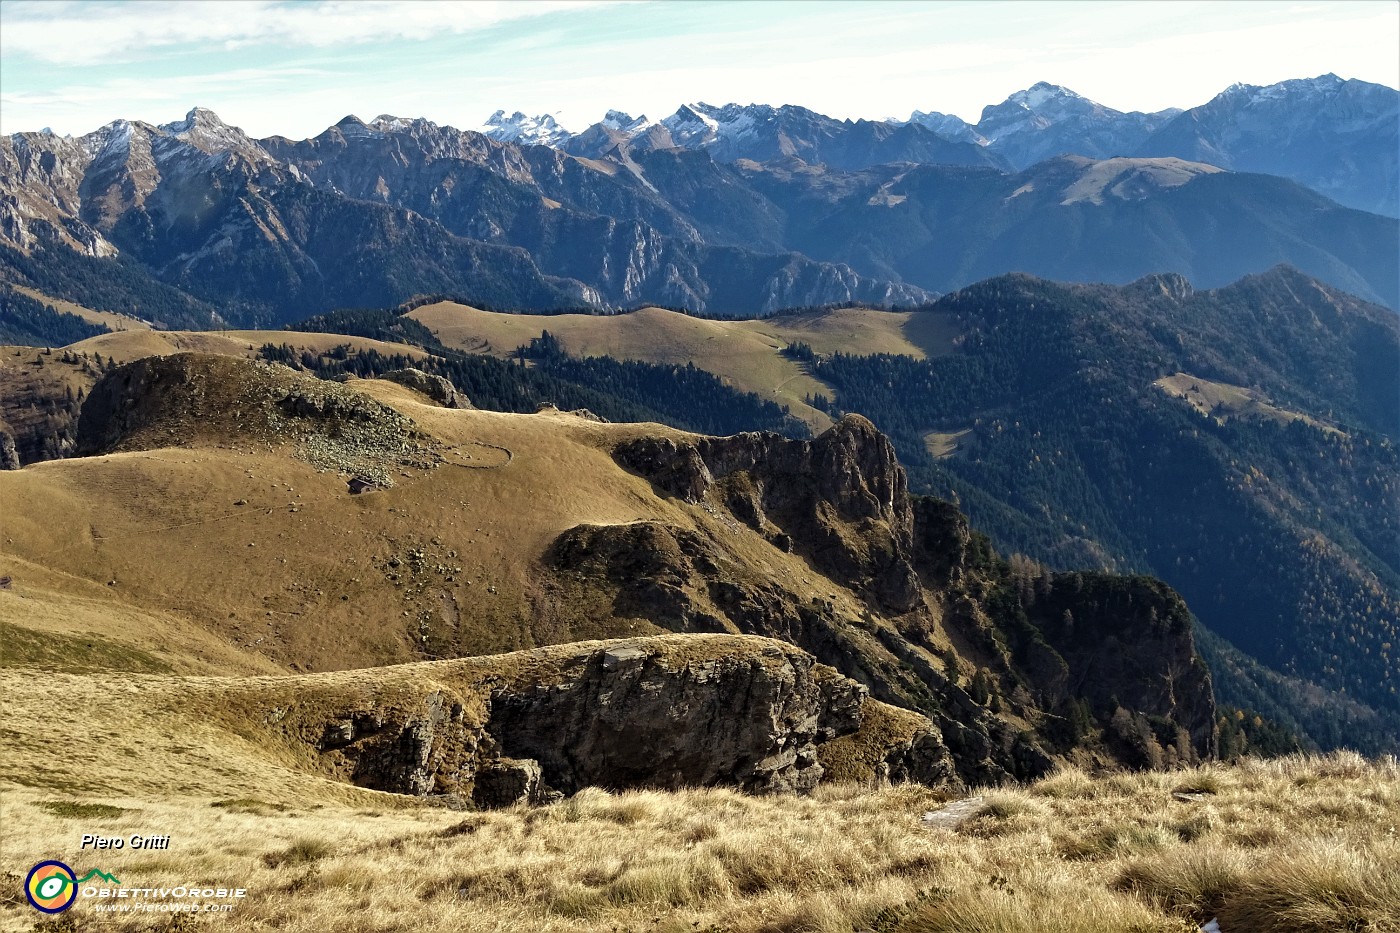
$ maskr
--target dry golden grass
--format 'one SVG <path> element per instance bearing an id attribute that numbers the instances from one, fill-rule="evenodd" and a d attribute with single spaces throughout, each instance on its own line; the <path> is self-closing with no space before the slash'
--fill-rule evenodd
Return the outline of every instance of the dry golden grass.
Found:
<path id="1" fill-rule="evenodd" d="M 925 446 L 931 456 L 937 459 L 946 459 L 954 455 L 961 447 L 962 443 L 971 433 L 972 429 L 967 428 L 954 432 L 931 432 L 924 435 Z"/>
<path id="2" fill-rule="evenodd" d="M 752 798 L 722 789 L 611 794 L 592 788 L 554 806 L 479 813 L 401 806 L 380 794 L 338 801 L 310 795 L 288 802 L 186 796 L 129 798 L 11 786 L 4 789 L 4 851 L 12 872 L 47 857 L 111 871 L 128 886 L 223 883 L 245 886 L 250 895 L 231 913 L 204 920 L 211 929 L 344 930 L 730 931 L 737 933 L 870 930 L 879 933 L 1188 933 L 1216 915 L 1226 933 L 1400 930 L 1400 765 L 1337 755 L 1165 773 L 1089 776 L 1070 770 L 1036 785 L 986 794 L 983 812 L 956 829 L 924 827 L 919 817 L 940 802 L 927 788 L 824 785 L 811 797 Z M 172 834 L 169 852 L 80 853 L 76 846 L 81 832 Z M 99 914 L 82 898 L 69 914 L 78 929 L 163 930 L 159 916 Z M 0 924 L 28 930 L 38 916 L 12 899 L 0 907 Z M 1082 840 L 1107 835 L 1151 843 L 1081 852 Z M 101 804 L 116 810 L 74 811 L 71 804 Z M 1214 791 L 1179 791 L 1205 783 Z"/>
<path id="3" fill-rule="evenodd" d="M 1100 205 L 1105 197 L 1125 197 L 1119 190 L 1119 185 L 1144 182 L 1156 188 L 1173 188 L 1187 183 L 1199 175 L 1216 173 L 1222 170 L 1214 166 L 1172 158 L 1123 158 L 1119 157 L 1096 162 L 1085 159 L 1081 164 L 1084 170 L 1079 178 L 1063 191 L 1064 197 L 1062 204 L 1072 204 L 1086 201 Z"/>
<path id="4" fill-rule="evenodd" d="M 918 818 L 940 800 L 928 789 L 828 785 L 810 798 L 754 799 L 721 790 L 610 795 L 593 789 L 554 807 L 462 815 L 338 783 L 236 726 L 248 713 L 211 677 L 386 664 L 413 658 L 410 609 L 451 603 L 464 653 L 488 653 L 579 635 L 536 630 L 525 575 L 556 535 L 575 524 L 662 521 L 707 532 L 735 563 L 801 591 L 826 593 L 829 582 L 758 536 L 656 492 L 612 462 L 609 447 L 628 436 L 666 432 L 658 426 L 603 425 L 561 414 L 523 415 L 440 410 L 399 385 L 365 380 L 356 387 L 409 415 L 446 450 L 510 449 L 509 464 L 406 472 L 394 489 L 352 499 L 340 478 L 240 436 L 216 444 L 48 463 L 0 475 L 0 572 L 16 582 L 0 594 L 0 850 L 12 875 L 47 857 L 114 872 L 125 884 L 236 883 L 251 892 L 232 914 L 194 922 L 236 930 L 425 930 L 926 931 L 1187 930 L 1217 912 L 1226 931 L 1397 930 L 1400 766 L 1342 755 L 1157 774 L 1093 776 L 1069 770 L 1030 787 L 987 792 L 982 811 L 955 830 L 924 827 Z M 310 677 L 328 692 L 428 685 L 473 661 L 387 670 Z M 413 548 L 462 570 L 432 574 L 427 590 L 388 578 L 386 558 Z M 77 840 L 83 833 L 172 835 L 169 852 L 80 852 Z M 171 929 L 167 915 L 100 915 L 85 901 L 67 915 L 77 929 Z M 826 758 L 847 779 L 873 774 L 870 749 L 848 742 Z M 8 888 L 0 903 L 0 927 L 30 930 L 38 917 Z M 242 697 L 264 702 L 282 688 L 280 680 L 238 679 Z M 885 707 L 885 733 L 904 736 L 910 725 Z M 854 619 L 859 608 L 838 593 L 832 601 Z"/>
<path id="5" fill-rule="evenodd" d="M 353 386 L 408 415 L 438 446 L 448 461 L 434 470 L 396 470 L 394 488 L 364 496 L 349 496 L 344 479 L 254 439 L 235 435 L 197 447 L 157 449 L 43 463 L 0 474 L 0 511 L 5 517 L 0 547 L 0 574 L 14 577 L 13 588 L 0 591 L 0 622 L 65 636 L 103 636 L 122 648 L 151 654 L 181 673 L 315 671 L 375 666 L 423 659 L 420 623 L 445 645 L 444 656 L 479 655 L 579 639 L 649 634 L 660 630 L 645 619 L 615 620 L 607 606 L 583 607 L 553 622 L 541 618 L 534 589 L 539 563 L 557 536 L 576 525 L 657 521 L 699 531 L 722 544 L 726 557 L 747 572 L 780 581 L 795 592 L 834 593 L 833 603 L 851 619 L 862 608 L 800 558 L 698 506 L 662 496 L 645 480 L 623 470 L 611 459 L 611 446 L 632 436 L 678 433 L 658 425 L 604 425 L 561 413 L 526 415 L 441 409 L 401 385 L 361 379 Z M 422 562 L 409 563 L 409 552 L 422 552 Z"/>
<path id="6" fill-rule="evenodd" d="M 254 358 L 264 344 L 286 344 L 298 350 L 325 353 L 343 344 L 355 351 L 374 349 L 385 354 L 401 354 L 417 358 L 426 356 L 426 352 L 416 347 L 355 336 L 287 331 L 230 330 L 224 331 L 162 331 L 130 329 L 99 335 L 70 345 L 70 349 L 80 353 L 97 353 L 122 363 L 151 356 L 167 355 L 182 352 L 198 352 Z"/>

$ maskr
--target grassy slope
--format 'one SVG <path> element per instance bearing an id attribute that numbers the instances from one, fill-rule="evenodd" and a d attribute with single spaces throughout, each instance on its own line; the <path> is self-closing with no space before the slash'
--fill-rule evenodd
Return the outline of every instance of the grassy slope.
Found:
<path id="1" fill-rule="evenodd" d="M 805 395 L 832 395 L 830 388 L 806 373 L 802 365 L 779 352 L 791 343 L 806 342 L 818 352 L 900 353 L 922 358 L 948 351 L 954 334 L 945 318 L 932 314 L 849 309 L 787 315 L 757 320 L 705 320 L 662 309 L 648 308 L 617 316 L 573 314 L 542 316 L 494 313 L 447 301 L 416 308 L 408 316 L 428 326 L 447 345 L 474 352 L 505 356 L 546 330 L 559 337 L 568 353 L 578 356 L 601 356 L 682 365 L 691 362 L 742 389 L 787 406 L 817 432 L 831 425 L 830 417 L 803 402 Z"/>
<path id="2" fill-rule="evenodd" d="M 307 797 L 317 800 L 375 799 L 383 806 L 414 804 L 412 798 L 363 791 L 342 782 L 315 749 L 325 723 L 345 709 L 372 707 L 387 711 L 399 704 L 415 706 L 429 693 L 444 692 L 462 699 L 466 718 L 476 724 L 483 719 L 487 694 L 505 682 L 528 686 L 562 681 L 571 661 L 608 643 L 587 641 L 506 654 L 305 675 L 276 675 L 266 671 L 231 676 L 177 675 L 147 669 L 135 674 L 110 669 L 157 664 L 152 656 L 122 655 L 113 639 L 90 639 L 105 654 L 39 656 L 38 648 L 74 648 L 77 639 L 60 636 L 44 644 L 12 639 L 6 653 L 25 666 L 0 671 L 0 694 L 5 698 L 5 755 L 0 765 L 0 787 L 53 788 L 80 794 L 111 794 L 152 798 L 163 796 L 254 795 L 283 806 Z M 716 659 L 748 657 L 773 666 L 770 640 L 723 634 L 668 634 L 626 643 L 640 646 L 673 670 Z M 56 756 L 46 740 L 59 730 L 73 752 Z M 108 669 L 76 670 L 82 660 Z"/>
<path id="3" fill-rule="evenodd" d="M 101 866 L 133 888 L 197 883 L 245 885 L 250 895 L 215 923 L 221 929 L 345 930 L 725 931 L 729 933 L 874 930 L 883 933 L 1191 933 L 1213 916 L 1227 933 L 1326 933 L 1343 928 L 1391 933 L 1400 928 L 1400 849 L 1392 830 L 1400 816 L 1400 770 L 1342 755 L 1176 772 L 1092 777 L 1069 770 L 1026 788 L 991 792 L 967 807 L 972 817 L 954 826 L 927 828 L 919 818 L 942 802 L 925 788 L 863 789 L 854 785 L 826 785 L 810 798 L 750 798 L 725 790 L 611 794 L 590 789 L 556 806 L 469 814 L 403 805 L 391 797 L 326 786 L 272 784 L 250 793 L 239 779 L 177 792 L 185 776 L 172 774 L 163 795 L 4 786 L 6 853 L 15 867 L 60 857 L 80 871 Z M 78 852 L 82 832 L 172 834 L 169 852 Z M 149 930 L 151 914 L 97 915 L 92 899 L 81 899 L 67 916 L 81 929 Z M 0 904 L 0 926 L 29 930 L 37 915 L 13 897 Z M 218 766 L 189 732 L 185 760 Z M 119 736 L 109 747 L 139 756 L 126 766 L 135 771 L 149 747 L 130 747 Z"/>
<path id="4" fill-rule="evenodd" d="M 1204 415 L 1212 414 L 1222 418 L 1232 416 L 1270 420 L 1283 424 L 1297 420 L 1326 431 L 1341 433 L 1336 428 L 1308 415 L 1275 406 L 1262 392 L 1222 382 L 1208 380 L 1188 373 L 1178 373 L 1155 380 L 1152 384 L 1168 395 L 1185 400 L 1193 409 Z"/>
<path id="5" fill-rule="evenodd" d="M 101 628 L 101 615 L 46 611 L 46 627 L 69 634 L 98 631 L 131 649 L 152 653 L 177 667 L 187 652 L 164 649 L 182 625 L 206 633 L 225 653 L 207 647 L 198 657 L 210 664 L 228 663 L 228 650 L 243 660 L 229 669 L 327 670 L 401 662 L 422 657 L 415 644 L 422 623 L 465 655 L 507 651 L 536 644 L 655 631 L 645 620 L 611 620 L 611 607 L 581 608 L 567 628 L 546 625 L 532 609 L 531 570 L 557 535 L 580 523 L 611 524 L 647 519 L 710 530 L 735 559 L 763 574 L 775 574 L 799 591 L 838 591 L 796 556 L 784 553 L 747 529 L 730 529 L 701 508 L 658 496 L 648 482 L 618 468 L 607 451 L 621 438 L 670 430 L 654 425 L 604 425 L 565 414 L 520 415 L 440 409 L 398 385 L 368 380 L 355 385 L 406 413 L 435 438 L 447 462 L 433 470 L 399 469 L 393 489 L 352 498 L 344 481 L 260 440 L 235 437 L 192 448 L 159 449 L 43 463 L 0 476 L 0 509 L 8 516 L 0 553 L 0 574 L 14 576 L 13 590 L 0 591 L 0 622 L 38 627 L 36 608 L 83 596 L 110 610 L 112 624 Z M 860 617 L 852 596 L 841 590 L 835 601 L 851 618 Z M 408 560 L 414 549 L 423 552 L 421 565 Z"/>
<path id="6" fill-rule="evenodd" d="M 560 531 L 577 523 L 657 519 L 719 532 L 733 559 L 816 593 L 829 587 L 802 562 L 698 509 L 658 497 L 647 483 L 616 468 L 606 449 L 624 436 L 667 431 L 657 426 L 604 425 L 561 414 L 518 415 L 438 409 L 395 384 L 367 381 L 355 385 L 410 416 L 443 447 L 448 464 L 396 477 L 396 488 L 352 499 L 339 478 L 246 436 L 204 445 L 45 463 L 0 476 L 0 573 L 15 579 L 0 595 L 1 810 L 9 871 L 48 857 L 113 871 L 130 886 L 199 882 L 244 884 L 253 894 L 220 922 L 230 929 L 388 929 L 691 930 L 1070 931 L 1116 929 L 1187 931 L 1219 909 L 1229 931 L 1329 930 L 1367 921 L 1374 932 L 1394 931 L 1400 857 L 1391 829 L 1400 819 L 1400 773 L 1343 756 L 1319 762 L 1091 779 L 1074 771 L 1030 788 L 987 795 L 981 814 L 956 829 L 924 829 L 918 816 L 939 802 L 927 789 L 826 788 L 810 799 L 750 799 L 724 791 L 611 795 L 591 790 L 558 807 L 465 816 L 330 782 L 230 725 L 249 712 L 213 674 L 254 675 L 412 660 L 415 615 L 426 606 L 462 606 L 460 641 L 498 652 L 536 641 L 648 632 L 623 620 L 611 629 L 535 632 L 524 569 Z M 233 693 L 262 702 L 284 690 L 301 704 L 307 688 L 356 689 L 368 681 L 430 683 L 442 673 L 500 659 L 240 682 Z M 100 865 L 75 844 L 82 832 L 172 834 L 170 853 L 105 852 Z M 99 918 L 82 902 L 69 916 L 85 927 L 146 930 L 151 915 Z M 389 586 L 389 558 L 422 549 L 428 570 Z M 23 903 L 0 899 L 0 927 L 28 929 L 35 917 Z"/>

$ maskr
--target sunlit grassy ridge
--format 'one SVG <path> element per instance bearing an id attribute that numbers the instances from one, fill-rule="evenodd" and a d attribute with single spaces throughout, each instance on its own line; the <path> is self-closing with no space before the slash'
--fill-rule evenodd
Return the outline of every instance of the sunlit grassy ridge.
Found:
<path id="1" fill-rule="evenodd" d="M 545 330 L 559 338 L 567 352 L 576 356 L 600 356 L 678 365 L 690 363 L 719 376 L 737 388 L 787 406 L 816 432 L 830 426 L 830 416 L 806 403 L 807 396 L 831 397 L 831 388 L 811 376 L 799 362 L 782 355 L 783 348 L 803 342 L 819 353 L 895 353 L 921 358 L 948 353 L 958 330 L 946 316 L 931 313 L 887 312 L 860 307 L 785 314 L 758 320 L 706 320 L 658 308 L 646 308 L 627 314 L 606 316 L 579 314 L 540 316 L 490 312 L 451 302 L 440 302 L 415 309 L 407 316 L 429 327 L 444 344 L 476 353 L 509 355 Z"/>
<path id="2" fill-rule="evenodd" d="M 1215 916 L 1226 932 L 1400 931 L 1400 764 L 1341 754 L 1170 772 L 1100 776 L 1069 770 L 1028 787 L 987 792 L 973 816 L 955 828 L 927 827 L 920 817 L 944 804 L 935 793 L 915 785 L 871 790 L 854 785 L 826 785 L 811 797 L 748 797 L 726 790 L 610 794 L 593 788 L 553 806 L 478 813 L 308 800 L 291 807 L 241 799 L 91 800 L 28 788 L 4 791 L 6 858 L 10 872 L 44 858 L 93 860 L 76 849 L 80 833 L 171 832 L 170 851 L 103 853 L 102 864 L 129 885 L 237 882 L 251 893 L 234 911 L 215 920 L 220 929 L 339 930 L 732 931 L 736 933 L 873 930 L 882 933 L 1031 933 L 1035 931 L 1191 931 Z M 156 930 L 150 916 L 98 915 L 82 900 L 69 914 L 77 929 Z M 7 927 L 27 930 L 38 915 L 11 900 L 0 911 Z M 120 806 L 120 811 L 75 810 L 58 802 Z"/>

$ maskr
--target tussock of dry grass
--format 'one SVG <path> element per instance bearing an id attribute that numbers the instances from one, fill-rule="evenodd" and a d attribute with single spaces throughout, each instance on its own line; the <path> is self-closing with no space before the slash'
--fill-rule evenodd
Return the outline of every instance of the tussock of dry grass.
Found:
<path id="1" fill-rule="evenodd" d="M 1227 896 L 1239 891 L 1251 875 L 1255 859 L 1234 848 L 1183 847 L 1153 858 L 1139 858 L 1132 861 L 1120 872 L 1114 886 L 1120 889 L 1140 894 L 1173 912 L 1203 922 L 1218 914 Z"/>
<path id="2" fill-rule="evenodd" d="M 809 798 L 754 798 L 726 790 L 610 793 L 592 788 L 553 806 L 478 813 L 313 801 L 277 808 L 255 799 L 161 801 L 107 798 L 72 801 L 110 808 L 98 827 L 105 834 L 170 831 L 170 851 L 105 853 L 101 865 L 131 884 L 234 882 L 251 892 L 235 911 L 211 922 L 226 930 L 349 931 L 636 931 L 732 933 L 1105 933 L 1188 933 L 1215 916 L 1226 933 L 1400 932 L 1400 766 L 1338 755 L 1180 771 L 1095 777 L 1069 770 L 1026 788 L 987 792 L 981 811 L 956 829 L 924 827 L 919 817 L 942 803 L 937 793 L 914 785 L 873 790 L 852 784 L 822 786 Z M 78 853 L 75 822 L 45 806 L 53 796 L 17 787 L 4 791 L 4 849 L 13 865 L 59 857 L 86 871 L 92 853 Z M 147 916 L 98 915 L 83 901 L 69 915 L 81 929 L 159 930 Z M 28 930 L 35 920 L 21 903 L 0 904 L 0 925 Z"/>
<path id="3" fill-rule="evenodd" d="M 1329 933 L 1340 930 L 1359 930 L 1392 933 L 1400 930 L 1400 842 L 1394 838 L 1395 823 L 1391 823 L 1391 838 L 1358 843 L 1318 840 L 1309 845 L 1289 847 L 1265 860 L 1237 890 L 1230 892 L 1220 910 L 1221 928 L 1274 933 Z"/>

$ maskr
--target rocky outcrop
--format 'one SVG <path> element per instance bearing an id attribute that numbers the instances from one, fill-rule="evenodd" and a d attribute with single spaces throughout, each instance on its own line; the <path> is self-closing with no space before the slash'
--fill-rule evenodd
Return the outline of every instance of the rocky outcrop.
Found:
<path id="1" fill-rule="evenodd" d="M 848 415 L 814 441 L 799 441 L 768 433 L 679 441 L 668 437 L 642 438 L 620 445 L 613 454 L 620 464 L 652 481 L 664 493 L 698 504 L 711 494 L 754 531 L 786 536 L 795 550 L 836 581 L 860 593 L 880 609 L 900 615 L 921 605 L 922 595 L 912 563 L 914 523 L 905 474 L 888 439 L 861 415 Z"/>
<path id="2" fill-rule="evenodd" d="M 324 768 L 362 786 L 416 796 L 443 795 L 484 807 L 539 801 L 588 786 L 622 789 L 644 787 L 730 786 L 757 793 L 811 790 L 823 776 L 816 749 L 824 742 L 857 731 L 866 690 L 793 646 L 768 639 L 725 635 L 695 635 L 574 644 L 496 657 L 415 665 L 400 683 L 383 684 L 352 698 L 302 693 L 293 716 L 279 715 L 274 728 L 315 747 Z"/>
<path id="3" fill-rule="evenodd" d="M 766 433 L 722 438 L 651 437 L 629 440 L 613 450 L 618 463 L 650 480 L 659 492 L 747 526 L 782 551 L 799 554 L 816 570 L 863 599 L 867 610 L 856 619 L 830 601 L 791 591 L 776 577 L 747 574 L 727 556 L 723 541 L 658 521 L 619 526 L 579 526 L 560 536 L 547 559 L 551 567 L 607 588 L 617 617 L 642 618 L 675 631 L 737 631 L 785 639 L 868 686 L 874 698 L 921 711 L 929 724 L 918 741 L 911 737 L 869 774 L 980 785 L 1040 776 L 1054 768 L 1055 756 L 1086 745 L 1135 768 L 1197 762 L 1214 756 L 1214 701 L 1179 598 L 1156 580 L 1086 574 L 1057 575 L 999 558 L 953 504 L 910 495 L 889 441 L 862 417 L 849 416 L 814 441 L 796 441 Z M 1084 622 L 1063 629 L 1060 620 L 1084 614 Z"/>
<path id="4" fill-rule="evenodd" d="M 926 716 L 873 700 L 867 700 L 863 706 L 860 730 L 824 744 L 819 750 L 819 758 L 832 781 L 877 784 L 914 782 L 931 786 L 956 788 L 960 783 L 955 763 L 936 726 Z"/>
<path id="5" fill-rule="evenodd" d="M 754 792 L 811 790 L 823 774 L 816 756 L 816 744 L 857 729 L 864 689 L 843 677 L 816 668 L 814 659 L 788 646 L 769 641 L 758 653 L 671 664 L 639 644 L 617 644 L 582 658 L 567 682 L 494 695 L 488 730 L 510 757 L 538 759 L 551 786 L 568 793 L 590 785 L 614 788 L 730 785 Z"/>
<path id="6" fill-rule="evenodd" d="M 440 375 L 429 374 L 415 368 L 409 367 L 384 373 L 380 378 L 397 383 L 418 392 L 439 403 L 442 407 L 452 409 L 475 409 L 471 401 L 448 380 Z"/>
<path id="7" fill-rule="evenodd" d="M 1108 737 L 1121 759 L 1139 768 L 1192 762 L 1213 757 L 1216 739 L 1215 707 L 1209 670 L 1195 650 L 1190 613 L 1182 599 L 1163 582 L 1150 578 L 1093 573 L 1054 574 L 1048 592 L 1038 596 L 1029 613 L 1044 641 L 1039 654 L 1056 665 L 1054 670 L 1044 670 L 1045 661 L 1033 666 L 1043 705 L 1055 709 L 1074 697 L 1086 703 L 1096 719 L 1108 723 Z"/>
<path id="8" fill-rule="evenodd" d="M 21 464 L 14 438 L 8 431 L 0 430 L 0 470 L 17 470 L 21 468 Z"/>
<path id="9" fill-rule="evenodd" d="M 867 687 L 873 696 L 888 703 L 921 709 L 922 740 L 907 736 L 900 752 L 894 744 L 881 753 L 890 759 L 860 779 L 919 780 L 935 784 L 985 785 L 1040 776 L 1053 768 L 1053 758 L 1040 745 L 968 695 L 916 639 L 927 619 L 911 618 L 907 635 L 895 626 L 882 626 L 870 615 L 863 621 L 844 615 L 831 601 L 792 591 L 773 578 L 749 576 L 710 539 L 695 532 L 658 522 L 641 522 L 624 525 L 580 525 L 560 535 L 547 559 L 550 566 L 569 581 L 586 581 L 610 594 L 614 617 L 643 619 L 675 632 L 738 632 L 775 638 L 798 646 Z M 952 525 L 965 531 L 965 519 Z"/>

